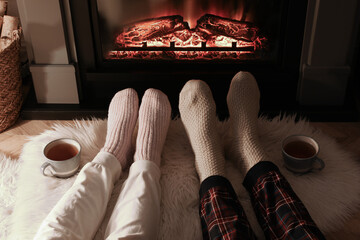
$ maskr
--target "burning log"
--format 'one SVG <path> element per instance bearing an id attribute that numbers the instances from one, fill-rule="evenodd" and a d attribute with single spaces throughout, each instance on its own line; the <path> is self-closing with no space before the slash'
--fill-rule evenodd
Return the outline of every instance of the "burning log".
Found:
<path id="1" fill-rule="evenodd" d="M 178 38 L 179 39 L 184 42 L 191 38 L 192 37 L 192 33 L 191 30 L 187 29 L 183 30 L 182 30 L 174 32 L 174 36 Z"/>
<path id="2" fill-rule="evenodd" d="M 142 20 L 131 24 L 124 25 L 115 40 L 115 51 L 110 51 L 108 55 L 109 59 L 189 59 L 200 59 L 204 60 L 213 59 L 247 59 L 251 57 L 256 57 L 256 51 L 262 49 L 266 45 L 267 39 L 259 35 L 260 29 L 252 23 L 225 18 L 209 14 L 206 14 L 199 19 L 195 29 L 190 29 L 187 23 L 183 21 L 182 17 L 178 15 Z"/>
<path id="3" fill-rule="evenodd" d="M 189 29 L 188 23 L 183 21 L 182 17 L 178 15 L 172 15 L 174 16 L 169 16 L 144 20 L 123 26 L 123 30 L 121 34 L 117 38 L 117 43 L 121 45 L 123 44 L 125 45 L 128 43 L 139 43 L 148 40 L 163 36 L 182 30 Z"/>
<path id="4" fill-rule="evenodd" d="M 207 46 L 216 47 L 232 47 L 233 42 L 237 42 L 238 47 L 254 43 L 258 37 L 259 28 L 251 23 L 221 17 L 209 14 L 206 14 L 199 19 L 195 29 L 190 29 L 187 23 L 183 21 L 182 17 L 178 15 L 156 18 L 144 20 L 123 26 L 121 33 L 117 37 L 115 41 L 117 48 L 130 47 L 170 47 L 170 42 L 175 42 L 175 47 L 192 47 L 199 46 L 204 42 L 208 43 Z"/>
<path id="5" fill-rule="evenodd" d="M 200 18 L 197 22 L 196 30 L 205 33 L 209 35 L 221 35 L 233 38 L 237 40 L 249 41 L 254 41 L 258 36 L 259 28 L 253 24 L 248 22 L 239 21 L 227 18 L 225 18 L 209 14 L 206 14 Z"/>

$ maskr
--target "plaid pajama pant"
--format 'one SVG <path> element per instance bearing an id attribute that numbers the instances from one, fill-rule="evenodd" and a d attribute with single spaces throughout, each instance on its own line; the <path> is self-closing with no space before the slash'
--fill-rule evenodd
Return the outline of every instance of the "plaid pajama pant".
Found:
<path id="1" fill-rule="evenodd" d="M 303 204 L 292 189 L 290 185 L 282 175 L 276 165 L 270 162 L 260 162 L 253 167 L 247 174 L 243 184 L 248 191 L 251 197 L 252 204 L 259 222 L 264 232 L 267 239 L 295 239 L 300 240 L 321 239 L 325 238 L 314 222 Z M 251 228 L 244 211 L 235 193 L 231 184 L 226 178 L 219 176 L 211 176 L 202 182 L 200 190 L 200 207 L 199 211 L 204 239 L 257 239 Z"/>

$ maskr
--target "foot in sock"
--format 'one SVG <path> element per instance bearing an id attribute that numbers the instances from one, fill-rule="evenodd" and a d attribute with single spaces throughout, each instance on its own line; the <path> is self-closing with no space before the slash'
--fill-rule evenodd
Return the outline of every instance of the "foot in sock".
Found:
<path id="1" fill-rule="evenodd" d="M 168 99 L 166 95 L 159 90 L 153 89 L 148 89 L 143 96 L 139 112 L 139 122 L 138 133 L 136 143 L 136 150 L 134 158 L 135 161 L 140 160 L 149 160 L 155 163 L 160 167 L 161 159 L 161 154 L 166 137 L 169 125 L 171 118 L 171 107 Z"/>
<path id="2" fill-rule="evenodd" d="M 225 176 L 225 159 L 224 159 L 222 146 L 220 142 L 219 135 L 216 129 L 217 126 L 216 107 L 210 88 L 205 82 L 198 80 L 192 80 L 187 82 L 180 93 L 179 102 L 179 106 L 180 114 L 192 146 L 195 156 L 195 166 L 201 182 L 208 177 L 215 175 Z"/>
<path id="3" fill-rule="evenodd" d="M 133 133 L 134 128 L 137 120 L 138 114 L 139 102 L 137 94 L 134 89 L 127 89 L 117 92 L 110 103 L 108 113 L 107 132 L 105 144 L 101 151 L 112 153 L 119 161 L 124 170 L 129 164 L 131 160 L 126 157 L 131 147 L 131 141 Z"/>
<path id="4" fill-rule="evenodd" d="M 245 174 L 253 166 L 257 163 L 263 160 L 266 160 L 266 154 L 260 143 L 257 126 L 258 116 L 260 105 L 260 93 L 254 76 L 248 72 L 239 72 L 233 77 L 227 97 L 227 101 L 230 118 L 230 122 L 235 139 L 232 148 L 237 153 L 238 165 L 245 168 Z"/>

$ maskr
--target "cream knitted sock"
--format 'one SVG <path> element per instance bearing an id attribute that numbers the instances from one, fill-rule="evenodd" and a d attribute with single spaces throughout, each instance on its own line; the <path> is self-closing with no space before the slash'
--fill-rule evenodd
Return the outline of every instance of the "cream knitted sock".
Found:
<path id="1" fill-rule="evenodd" d="M 201 182 L 210 176 L 217 175 L 225 176 L 225 160 L 223 154 L 223 150 L 220 141 L 218 133 L 216 130 L 216 107 L 210 88 L 205 82 L 198 80 L 191 80 L 186 83 L 180 93 L 179 106 L 180 114 L 191 143 L 195 156 L 195 166 Z"/>
<path id="2" fill-rule="evenodd" d="M 233 77 L 227 97 L 227 102 L 230 115 L 230 122 L 232 127 L 232 131 L 235 135 L 234 147 L 238 152 L 238 164 L 244 166 L 246 172 L 258 162 L 266 159 L 266 155 L 260 143 L 257 128 L 258 114 L 260 106 L 259 102 L 260 98 L 260 93 L 255 79 L 251 73 L 247 72 L 239 72 Z M 240 159 L 240 158 L 243 158 L 243 164 Z"/>
<path id="3" fill-rule="evenodd" d="M 161 154 L 166 137 L 169 125 L 171 118 L 171 107 L 168 99 L 166 95 L 159 90 L 153 89 L 147 89 L 143 97 L 139 112 L 139 126 L 137 138 L 136 143 L 136 150 L 134 160 L 149 160 L 155 162 L 159 167 L 161 162 Z"/>
<path id="4" fill-rule="evenodd" d="M 105 151 L 113 154 L 119 161 L 123 169 L 128 166 L 128 160 L 126 157 L 131 145 L 131 140 L 134 128 L 137 120 L 138 112 L 138 107 L 139 103 L 137 94 L 135 90 L 130 88 L 117 92 L 113 98 L 110 103 L 108 113 L 107 132 L 105 144 L 101 151 Z"/>

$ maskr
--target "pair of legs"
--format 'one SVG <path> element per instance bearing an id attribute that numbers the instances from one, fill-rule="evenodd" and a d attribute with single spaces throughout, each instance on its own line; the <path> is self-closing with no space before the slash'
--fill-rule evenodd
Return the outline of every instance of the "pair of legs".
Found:
<path id="1" fill-rule="evenodd" d="M 255 78 L 248 72 L 239 72 L 232 80 L 227 98 L 232 131 L 236 138 L 232 148 L 233 153 L 236 157 L 239 168 L 243 173 L 245 177 L 243 184 L 248 191 L 258 220 L 265 234 L 267 239 L 324 239 L 324 237 L 311 218 L 304 205 L 296 195 L 289 184 L 274 164 L 268 161 L 266 154 L 261 146 L 257 130 L 257 122 L 260 94 Z M 199 80 L 192 80 L 185 85 L 180 94 L 179 106 L 181 117 L 190 140 L 195 156 L 195 166 L 201 182 L 200 193 L 200 216 L 204 239 L 256 239 L 240 203 L 231 184 L 225 177 L 225 160 L 223 151 L 216 128 L 216 107 L 209 87 L 203 82 Z"/>
<path id="2" fill-rule="evenodd" d="M 82 168 L 73 185 L 59 201 L 42 223 L 34 239 L 93 239 L 104 217 L 114 184 L 119 178 L 123 170 L 131 164 L 128 177 L 122 187 L 121 192 L 110 218 L 105 234 L 107 239 L 156 239 L 160 220 L 160 203 L 161 191 L 159 182 L 161 154 L 171 117 L 171 107 L 166 95 L 159 90 L 149 89 L 144 94 L 140 108 L 137 93 L 132 89 L 126 89 L 117 93 L 113 98 L 109 107 L 106 141 L 104 146 L 94 159 Z M 137 120 L 139 124 L 134 157 L 130 156 L 131 150 L 131 140 Z"/>

